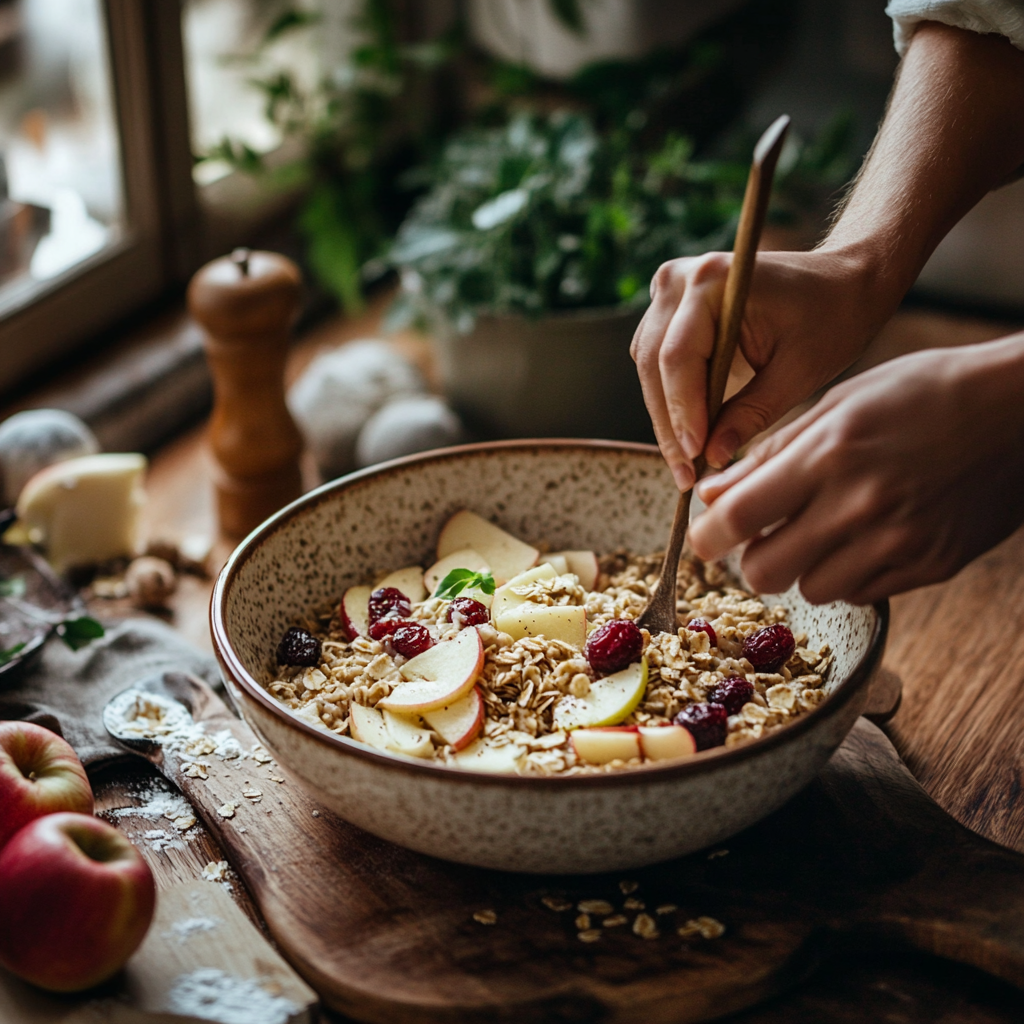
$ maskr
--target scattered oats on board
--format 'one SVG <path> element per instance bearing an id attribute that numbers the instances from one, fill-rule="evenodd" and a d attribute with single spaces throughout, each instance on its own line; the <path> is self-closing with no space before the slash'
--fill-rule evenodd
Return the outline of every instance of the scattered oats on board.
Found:
<path id="1" fill-rule="evenodd" d="M 605 918 L 602 923 L 605 928 L 619 927 L 628 923 L 628 917 L 622 914 L 617 914 Z"/>
<path id="2" fill-rule="evenodd" d="M 639 883 L 635 881 L 620 881 L 619 886 L 620 890 L 624 895 L 628 895 L 636 891 L 639 887 Z"/>
<path id="3" fill-rule="evenodd" d="M 558 897 L 548 896 L 543 896 L 541 902 L 549 909 L 556 912 L 562 912 L 566 910 L 572 909 L 572 902 Z"/>
<path id="4" fill-rule="evenodd" d="M 645 903 L 639 899 L 633 898 L 629 898 L 624 901 L 624 909 L 641 911 L 645 909 Z"/>
<path id="5" fill-rule="evenodd" d="M 683 926 L 678 929 L 678 934 L 683 938 L 699 935 L 706 939 L 712 939 L 720 937 L 725 931 L 725 926 L 716 919 L 706 916 L 702 916 L 695 919 L 688 920 Z"/>
<path id="6" fill-rule="evenodd" d="M 578 932 L 578 939 L 583 942 L 590 943 L 598 941 L 601 936 L 601 932 L 595 928 Z"/>
<path id="7" fill-rule="evenodd" d="M 591 929 L 591 919 L 589 914 L 585 913 L 580 913 L 576 918 L 574 923 L 577 929 L 581 931 L 585 931 Z"/>
<path id="8" fill-rule="evenodd" d="M 200 762 L 193 762 L 185 765 L 182 770 L 185 776 L 205 780 L 209 778 L 209 766 Z"/>
<path id="9" fill-rule="evenodd" d="M 201 874 L 204 879 L 211 882 L 221 882 L 226 880 L 228 868 L 228 862 L 225 860 L 216 862 L 210 861 L 202 870 Z"/>
<path id="10" fill-rule="evenodd" d="M 274 775 L 270 775 L 269 780 L 279 784 L 283 784 L 286 780 L 282 777 Z"/>
<path id="11" fill-rule="evenodd" d="M 484 925 L 494 925 L 497 921 L 497 915 L 495 911 L 488 909 L 475 912 L 472 918 L 477 922 Z"/>
<path id="12" fill-rule="evenodd" d="M 174 922 L 171 926 L 171 931 L 165 934 L 168 938 L 172 934 L 178 938 L 179 944 L 184 944 L 195 934 L 214 930 L 221 922 L 221 918 L 199 917 L 193 917 Z"/>
<path id="13" fill-rule="evenodd" d="M 601 915 L 610 914 L 614 911 L 613 905 L 605 900 L 583 900 L 578 904 L 577 908 L 581 913 L 585 913 Z"/>
<path id="14" fill-rule="evenodd" d="M 234 817 L 237 805 L 235 802 L 228 801 L 217 809 L 217 813 L 221 818 L 229 819 Z"/>
<path id="15" fill-rule="evenodd" d="M 256 803 L 261 801 L 263 796 L 262 791 L 254 788 L 242 791 L 242 796 Z"/>
<path id="16" fill-rule="evenodd" d="M 196 824 L 196 817 L 190 812 L 173 819 L 172 823 L 177 830 L 181 832 L 185 832 Z"/>
<path id="17" fill-rule="evenodd" d="M 656 908 L 656 915 L 662 915 L 669 914 L 675 912 L 679 908 L 674 904 L 664 904 Z"/>
<path id="18" fill-rule="evenodd" d="M 651 916 L 645 913 L 642 913 L 637 916 L 632 929 L 635 934 L 645 939 L 654 939 L 658 938 L 660 934 L 655 921 Z"/>

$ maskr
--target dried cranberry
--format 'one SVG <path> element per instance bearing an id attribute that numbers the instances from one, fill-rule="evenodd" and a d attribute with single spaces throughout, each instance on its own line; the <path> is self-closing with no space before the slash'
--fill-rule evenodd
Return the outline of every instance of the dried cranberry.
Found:
<path id="1" fill-rule="evenodd" d="M 783 624 L 775 624 L 759 630 L 744 640 L 742 647 L 742 654 L 758 672 L 776 672 L 791 656 L 795 648 L 795 640 L 789 627 Z"/>
<path id="2" fill-rule="evenodd" d="M 369 636 L 374 640 L 381 641 L 403 627 L 411 624 L 409 620 L 396 617 L 388 617 L 374 622 L 368 629 Z"/>
<path id="3" fill-rule="evenodd" d="M 696 703 L 681 710 L 675 717 L 675 724 L 685 727 L 692 735 L 698 751 L 723 745 L 726 738 L 728 712 L 723 705 L 715 703 Z"/>
<path id="4" fill-rule="evenodd" d="M 703 632 L 707 634 L 713 647 L 718 647 L 717 635 L 711 624 L 705 618 L 697 618 L 688 623 L 687 628 L 691 631 L 696 631 Z"/>
<path id="5" fill-rule="evenodd" d="M 404 625 L 392 634 L 388 642 L 393 652 L 406 658 L 413 658 L 434 646 L 434 642 L 427 628 L 422 625 L 413 623 Z"/>
<path id="6" fill-rule="evenodd" d="M 489 620 L 489 612 L 486 606 L 480 602 L 468 597 L 456 597 L 449 604 L 446 615 L 446 621 L 451 622 L 455 621 L 454 616 L 459 615 L 459 626 L 474 626 L 482 624 Z"/>
<path id="7" fill-rule="evenodd" d="M 643 637 L 639 628 L 631 620 L 612 620 L 594 631 L 587 640 L 584 653 L 592 668 L 600 675 L 608 675 L 623 669 L 632 663 L 640 660 L 643 649 Z"/>
<path id="8" fill-rule="evenodd" d="M 376 589 L 371 593 L 368 604 L 368 617 L 370 625 L 384 618 L 407 618 L 411 612 L 411 604 L 407 596 L 397 588 L 391 587 Z"/>
<path id="9" fill-rule="evenodd" d="M 718 684 L 709 692 L 707 699 L 709 703 L 722 705 L 730 715 L 737 714 L 744 705 L 748 702 L 754 691 L 753 685 L 743 677 L 734 676 L 727 678 Z"/>
<path id="10" fill-rule="evenodd" d="M 279 665 L 302 666 L 316 666 L 319 662 L 321 654 L 321 641 L 306 630 L 300 627 L 291 627 L 284 635 L 277 649 L 277 661 Z"/>

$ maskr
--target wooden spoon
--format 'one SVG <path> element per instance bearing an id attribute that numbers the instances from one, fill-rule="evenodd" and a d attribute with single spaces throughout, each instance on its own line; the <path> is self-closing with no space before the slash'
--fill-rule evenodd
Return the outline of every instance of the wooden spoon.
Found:
<path id="1" fill-rule="evenodd" d="M 763 134 L 755 148 L 741 211 L 734 247 L 734 256 L 727 276 L 720 319 L 708 371 L 708 435 L 709 439 L 723 402 L 726 384 L 739 338 L 758 245 L 766 213 L 776 166 L 790 123 L 789 115 L 781 115 Z M 692 488 L 680 494 L 658 582 L 653 596 L 639 620 L 639 625 L 652 633 L 675 632 L 677 627 L 676 588 L 679 561 L 688 527 Z M 695 481 L 700 480 L 708 467 L 703 452 L 694 462 Z"/>

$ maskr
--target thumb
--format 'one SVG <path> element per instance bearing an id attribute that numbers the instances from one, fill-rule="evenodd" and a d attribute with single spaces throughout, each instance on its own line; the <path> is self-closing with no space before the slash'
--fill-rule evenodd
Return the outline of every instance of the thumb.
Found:
<path id="1" fill-rule="evenodd" d="M 810 393 L 795 385 L 795 376 L 774 361 L 756 374 L 753 379 L 723 406 L 706 448 L 706 458 L 711 467 L 720 468 L 728 464 L 738 449 L 776 422 L 794 407 L 807 398 Z"/>

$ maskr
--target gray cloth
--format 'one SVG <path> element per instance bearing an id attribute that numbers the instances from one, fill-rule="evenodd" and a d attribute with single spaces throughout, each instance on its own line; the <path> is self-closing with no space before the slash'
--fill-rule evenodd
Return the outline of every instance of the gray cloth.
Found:
<path id="1" fill-rule="evenodd" d="M 101 718 L 106 701 L 135 683 L 166 672 L 182 672 L 201 677 L 215 689 L 221 689 L 221 675 L 215 659 L 188 644 L 177 632 L 157 620 L 136 618 L 109 628 L 105 636 L 74 653 L 59 638 L 51 637 L 40 656 L 15 675 L 10 684 L 0 683 L 0 719 L 32 720 L 65 736 L 86 767 L 124 756 L 125 750 L 108 736 Z"/>

